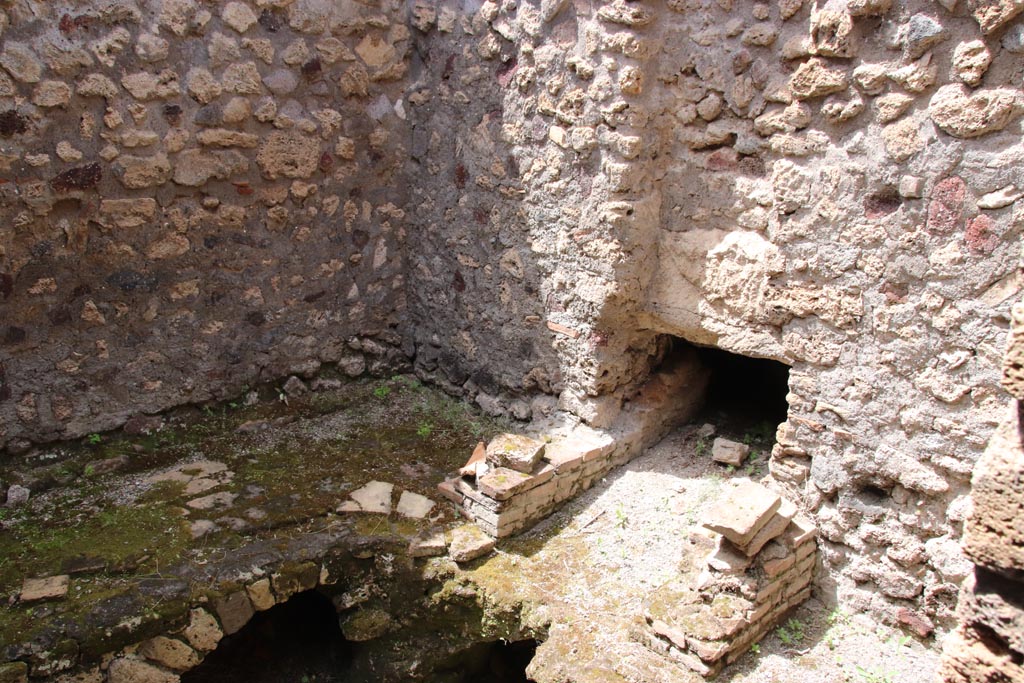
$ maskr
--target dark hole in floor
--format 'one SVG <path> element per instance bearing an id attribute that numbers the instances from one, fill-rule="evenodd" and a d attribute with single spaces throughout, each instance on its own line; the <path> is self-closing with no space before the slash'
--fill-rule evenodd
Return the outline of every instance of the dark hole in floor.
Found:
<path id="1" fill-rule="evenodd" d="M 449 665 L 440 667 L 432 681 L 436 683 L 524 683 L 531 680 L 526 675 L 525 671 L 535 654 L 538 643 L 534 639 L 511 642 L 500 641 L 479 643 L 453 657 Z"/>
<path id="2" fill-rule="evenodd" d="M 717 423 L 726 422 L 735 430 L 755 433 L 758 438 L 773 440 L 777 426 L 786 419 L 788 410 L 787 397 L 788 392 L 789 366 L 776 361 L 746 357 L 711 348 L 699 348 L 699 359 L 712 370 L 706 399 L 705 410 L 706 419 Z"/>
<path id="3" fill-rule="evenodd" d="M 346 641 L 340 628 L 336 611 L 330 599 L 316 591 L 306 591 L 290 598 L 287 602 L 255 615 L 240 631 L 223 639 L 201 664 L 181 676 L 181 683 L 375 683 L 384 679 L 377 675 L 371 662 L 362 656 L 361 644 Z M 533 640 L 511 642 L 498 641 L 478 643 L 453 655 L 430 673 L 421 672 L 416 679 L 431 683 L 519 683 L 529 681 L 524 671 L 535 654 L 537 642 Z"/>
<path id="4" fill-rule="evenodd" d="M 181 676 L 182 683 L 277 683 L 285 681 L 309 683 L 333 683 L 347 680 L 346 674 L 351 658 L 351 645 L 344 637 L 339 626 L 336 610 L 328 598 L 314 590 L 297 594 L 284 603 L 257 614 L 238 632 L 223 639 L 215 651 L 209 654 L 200 665 Z"/>

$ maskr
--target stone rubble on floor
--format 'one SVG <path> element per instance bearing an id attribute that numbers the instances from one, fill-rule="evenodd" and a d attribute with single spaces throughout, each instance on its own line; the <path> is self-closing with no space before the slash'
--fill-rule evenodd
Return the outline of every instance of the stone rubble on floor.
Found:
<path id="1" fill-rule="evenodd" d="M 751 451 L 749 445 L 737 442 L 724 438 L 716 438 L 713 443 L 712 448 L 712 458 L 714 461 L 735 467 L 741 466 Z"/>
<path id="2" fill-rule="evenodd" d="M 704 676 L 712 676 L 746 652 L 789 612 L 809 597 L 817 558 L 816 530 L 810 521 L 798 513 L 795 506 L 766 487 L 748 480 L 741 480 L 706 514 L 702 528 L 691 533 L 693 552 L 707 552 L 705 564 L 698 576 L 681 575 L 654 591 L 646 601 L 644 609 L 645 627 L 637 630 L 636 637 L 651 649 L 675 660 Z"/>

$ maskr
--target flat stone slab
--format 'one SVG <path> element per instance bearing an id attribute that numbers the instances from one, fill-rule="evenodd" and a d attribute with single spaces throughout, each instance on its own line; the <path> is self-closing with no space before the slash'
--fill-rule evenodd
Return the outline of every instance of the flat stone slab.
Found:
<path id="1" fill-rule="evenodd" d="M 478 479 L 477 484 L 480 491 L 486 495 L 498 501 L 504 501 L 518 493 L 531 487 L 533 476 L 504 467 L 498 467 L 489 471 Z"/>
<path id="2" fill-rule="evenodd" d="M 218 508 L 226 508 L 231 506 L 237 497 L 236 493 L 220 492 L 191 500 L 186 503 L 187 507 L 197 510 L 208 510 Z"/>
<path id="3" fill-rule="evenodd" d="M 750 452 L 750 447 L 742 443 L 719 437 L 714 440 L 712 447 L 712 459 L 716 462 L 738 467 L 744 462 Z"/>
<path id="4" fill-rule="evenodd" d="M 702 526 L 720 533 L 739 547 L 745 547 L 771 518 L 780 507 L 782 500 L 780 496 L 762 485 L 746 480 L 736 484 L 707 514 Z"/>
<path id="5" fill-rule="evenodd" d="M 148 477 L 147 481 L 151 483 L 166 481 L 185 483 L 197 478 L 207 478 L 227 470 L 227 465 L 218 461 L 201 460 L 180 464 L 166 471 Z"/>
<path id="6" fill-rule="evenodd" d="M 390 483 L 377 481 L 372 481 L 351 493 L 350 497 L 359 504 L 361 510 L 365 512 L 389 514 L 391 510 L 391 502 L 394 485 Z"/>
<path id="7" fill-rule="evenodd" d="M 532 471 L 543 455 L 545 447 L 544 442 L 523 435 L 509 434 L 497 435 L 486 447 L 486 454 L 487 462 L 495 467 L 503 467 L 528 474 Z"/>
<path id="8" fill-rule="evenodd" d="M 767 543 L 783 534 L 789 526 L 791 521 L 798 511 L 795 504 L 786 499 L 782 499 L 779 508 L 764 526 L 758 531 L 747 545 L 742 548 L 743 552 L 749 557 L 756 555 Z"/>
<path id="9" fill-rule="evenodd" d="M 57 576 L 25 579 L 18 599 L 24 603 L 63 598 L 69 590 L 70 578 L 67 574 Z"/>
<path id="10" fill-rule="evenodd" d="M 449 556 L 458 563 L 468 562 L 488 554 L 495 548 L 495 540 L 489 536 L 475 524 L 467 524 L 456 528 L 452 532 L 452 539 L 449 549 Z"/>
<path id="11" fill-rule="evenodd" d="M 414 519 L 421 519 L 426 517 L 435 505 L 434 501 L 422 495 L 408 491 L 403 491 L 400 497 L 396 510 L 400 515 Z"/>

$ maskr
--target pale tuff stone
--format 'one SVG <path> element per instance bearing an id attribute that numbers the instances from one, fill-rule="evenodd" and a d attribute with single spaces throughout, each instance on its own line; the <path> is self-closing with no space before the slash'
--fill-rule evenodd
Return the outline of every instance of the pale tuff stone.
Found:
<path id="1" fill-rule="evenodd" d="M 992 55 L 983 41 L 978 40 L 959 43 L 954 50 L 952 62 L 953 70 L 957 77 L 966 84 L 972 86 L 978 85 L 992 61 Z"/>
<path id="2" fill-rule="evenodd" d="M 271 608 L 276 604 L 276 600 L 272 591 L 270 579 L 265 578 L 257 581 L 247 586 L 246 589 L 251 602 L 256 611 L 264 611 Z"/>
<path id="3" fill-rule="evenodd" d="M 87 75 L 78 81 L 76 88 L 77 94 L 84 97 L 102 97 L 106 99 L 113 99 L 118 93 L 118 87 L 111 79 L 101 74 L 96 73 Z"/>
<path id="4" fill-rule="evenodd" d="M 257 16 L 249 6 L 241 2 L 229 2 L 224 7 L 221 13 L 221 17 L 224 22 L 238 33 L 243 34 L 251 28 L 257 22 Z"/>
<path id="5" fill-rule="evenodd" d="M 139 649 L 139 653 L 147 659 L 172 670 L 181 672 L 186 671 L 196 666 L 200 660 L 196 652 L 188 645 L 182 641 L 162 636 L 157 636 L 143 643 Z"/>
<path id="6" fill-rule="evenodd" d="M 932 98 L 929 107 L 929 114 L 937 126 L 950 135 L 960 138 L 973 138 L 1002 130 L 1021 113 L 1024 100 L 1019 91 L 1007 88 L 995 88 L 971 92 L 963 85 L 952 84 L 941 87 Z"/>
<path id="7" fill-rule="evenodd" d="M 972 483 L 973 509 L 965 527 L 963 546 L 968 557 L 976 563 L 1008 572 L 1018 571 L 1024 568 L 1024 527 L 1012 521 L 1021 519 L 1024 512 L 1024 450 L 1018 430 L 1020 418 L 1015 405 L 1006 412 L 1007 418 L 993 435 L 984 454 L 975 467 Z"/>
<path id="8" fill-rule="evenodd" d="M 791 78 L 789 85 L 795 99 L 804 100 L 818 98 L 845 89 L 847 85 L 847 76 L 843 71 L 829 67 L 827 62 L 818 58 L 812 58 L 799 66 Z"/>
<path id="9" fill-rule="evenodd" d="M 876 113 L 876 117 L 879 123 L 889 123 L 900 117 L 910 106 L 913 102 L 913 98 L 903 93 L 888 93 L 875 99 L 874 104 Z"/>
<path id="10" fill-rule="evenodd" d="M 110 663 L 107 673 L 107 683 L 176 683 L 180 680 L 178 675 L 163 670 L 139 660 L 123 658 L 117 658 Z"/>
<path id="11" fill-rule="evenodd" d="M 66 83 L 62 81 L 44 81 L 36 87 L 33 93 L 32 100 L 35 105 L 46 108 L 66 106 L 70 102 L 71 96 L 71 87 Z"/>
<path id="12" fill-rule="evenodd" d="M 122 86 L 135 98 L 141 101 L 147 101 L 157 99 L 166 99 L 177 97 L 181 91 L 177 73 L 171 70 L 165 70 L 156 74 L 141 72 L 125 75 L 121 80 Z"/>
<path id="13" fill-rule="evenodd" d="M 223 90 L 221 85 L 208 69 L 201 67 L 190 69 L 186 76 L 186 87 L 190 96 L 198 102 L 202 104 L 207 104 L 219 97 Z"/>
<path id="14" fill-rule="evenodd" d="M 227 179 L 234 175 L 246 172 L 249 168 L 249 164 L 246 158 L 238 152 L 233 150 L 208 153 L 195 149 L 182 151 L 176 158 L 173 177 L 174 182 L 180 185 L 195 187 L 201 186 L 211 179 Z"/>
<path id="15" fill-rule="evenodd" d="M 967 6 L 984 33 L 990 34 L 1024 11 L 1024 0 L 967 0 Z"/>
<path id="16" fill-rule="evenodd" d="M 853 22 L 849 13 L 844 11 L 837 11 L 825 8 L 812 14 L 811 23 L 811 30 L 817 54 L 830 57 L 841 58 L 853 58 L 857 52 L 852 33 L 853 29 Z"/>
<path id="17" fill-rule="evenodd" d="M 224 635 L 215 618 L 208 612 L 200 608 L 191 610 L 189 623 L 184 632 L 187 639 L 193 648 L 201 652 L 208 652 L 214 650 Z"/>
<path id="18" fill-rule="evenodd" d="M 263 92 L 261 77 L 255 62 L 245 62 L 230 65 L 226 68 L 221 77 L 221 85 L 225 91 L 241 95 L 257 95 Z"/>
<path id="19" fill-rule="evenodd" d="M 930 53 L 909 65 L 887 72 L 888 78 L 899 84 L 908 91 L 914 93 L 923 92 L 935 84 L 938 71 L 936 66 L 932 61 Z"/>
<path id="20" fill-rule="evenodd" d="M 318 139 L 293 131 L 275 131 L 268 136 L 257 154 L 257 162 L 261 168 L 265 177 L 275 179 L 279 177 L 293 178 L 306 178 L 312 175 L 317 168 L 320 155 L 320 147 Z"/>
<path id="21" fill-rule="evenodd" d="M 122 184 L 128 189 L 142 189 L 158 186 L 168 181 L 171 176 L 171 165 L 166 155 L 162 153 L 149 157 L 140 157 L 125 155 L 119 156 L 115 168 L 115 173 Z"/>

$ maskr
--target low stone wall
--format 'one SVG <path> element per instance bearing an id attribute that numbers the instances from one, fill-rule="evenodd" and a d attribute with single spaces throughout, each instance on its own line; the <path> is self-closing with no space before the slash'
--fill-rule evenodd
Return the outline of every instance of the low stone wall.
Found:
<path id="1" fill-rule="evenodd" d="M 486 531 L 497 538 L 506 537 L 531 527 L 551 514 L 557 507 L 590 487 L 610 470 L 627 462 L 664 437 L 667 432 L 693 416 L 701 408 L 710 373 L 697 361 L 695 351 L 678 356 L 656 373 L 623 408 L 611 427 L 601 430 L 580 423 L 546 435 L 541 459 L 526 473 L 506 467 L 485 467 L 443 482 L 439 490 Z"/>
<path id="2" fill-rule="evenodd" d="M 738 484 L 709 514 L 702 529 L 693 534 L 694 553 L 711 550 L 699 577 L 684 576 L 663 586 L 652 594 L 645 606 L 646 627 L 638 632 L 638 638 L 652 649 L 674 659 L 704 676 L 712 676 L 744 654 L 794 608 L 809 598 L 818 557 L 814 525 L 805 517 L 798 514 L 795 505 L 763 486 L 745 480 Z"/>

